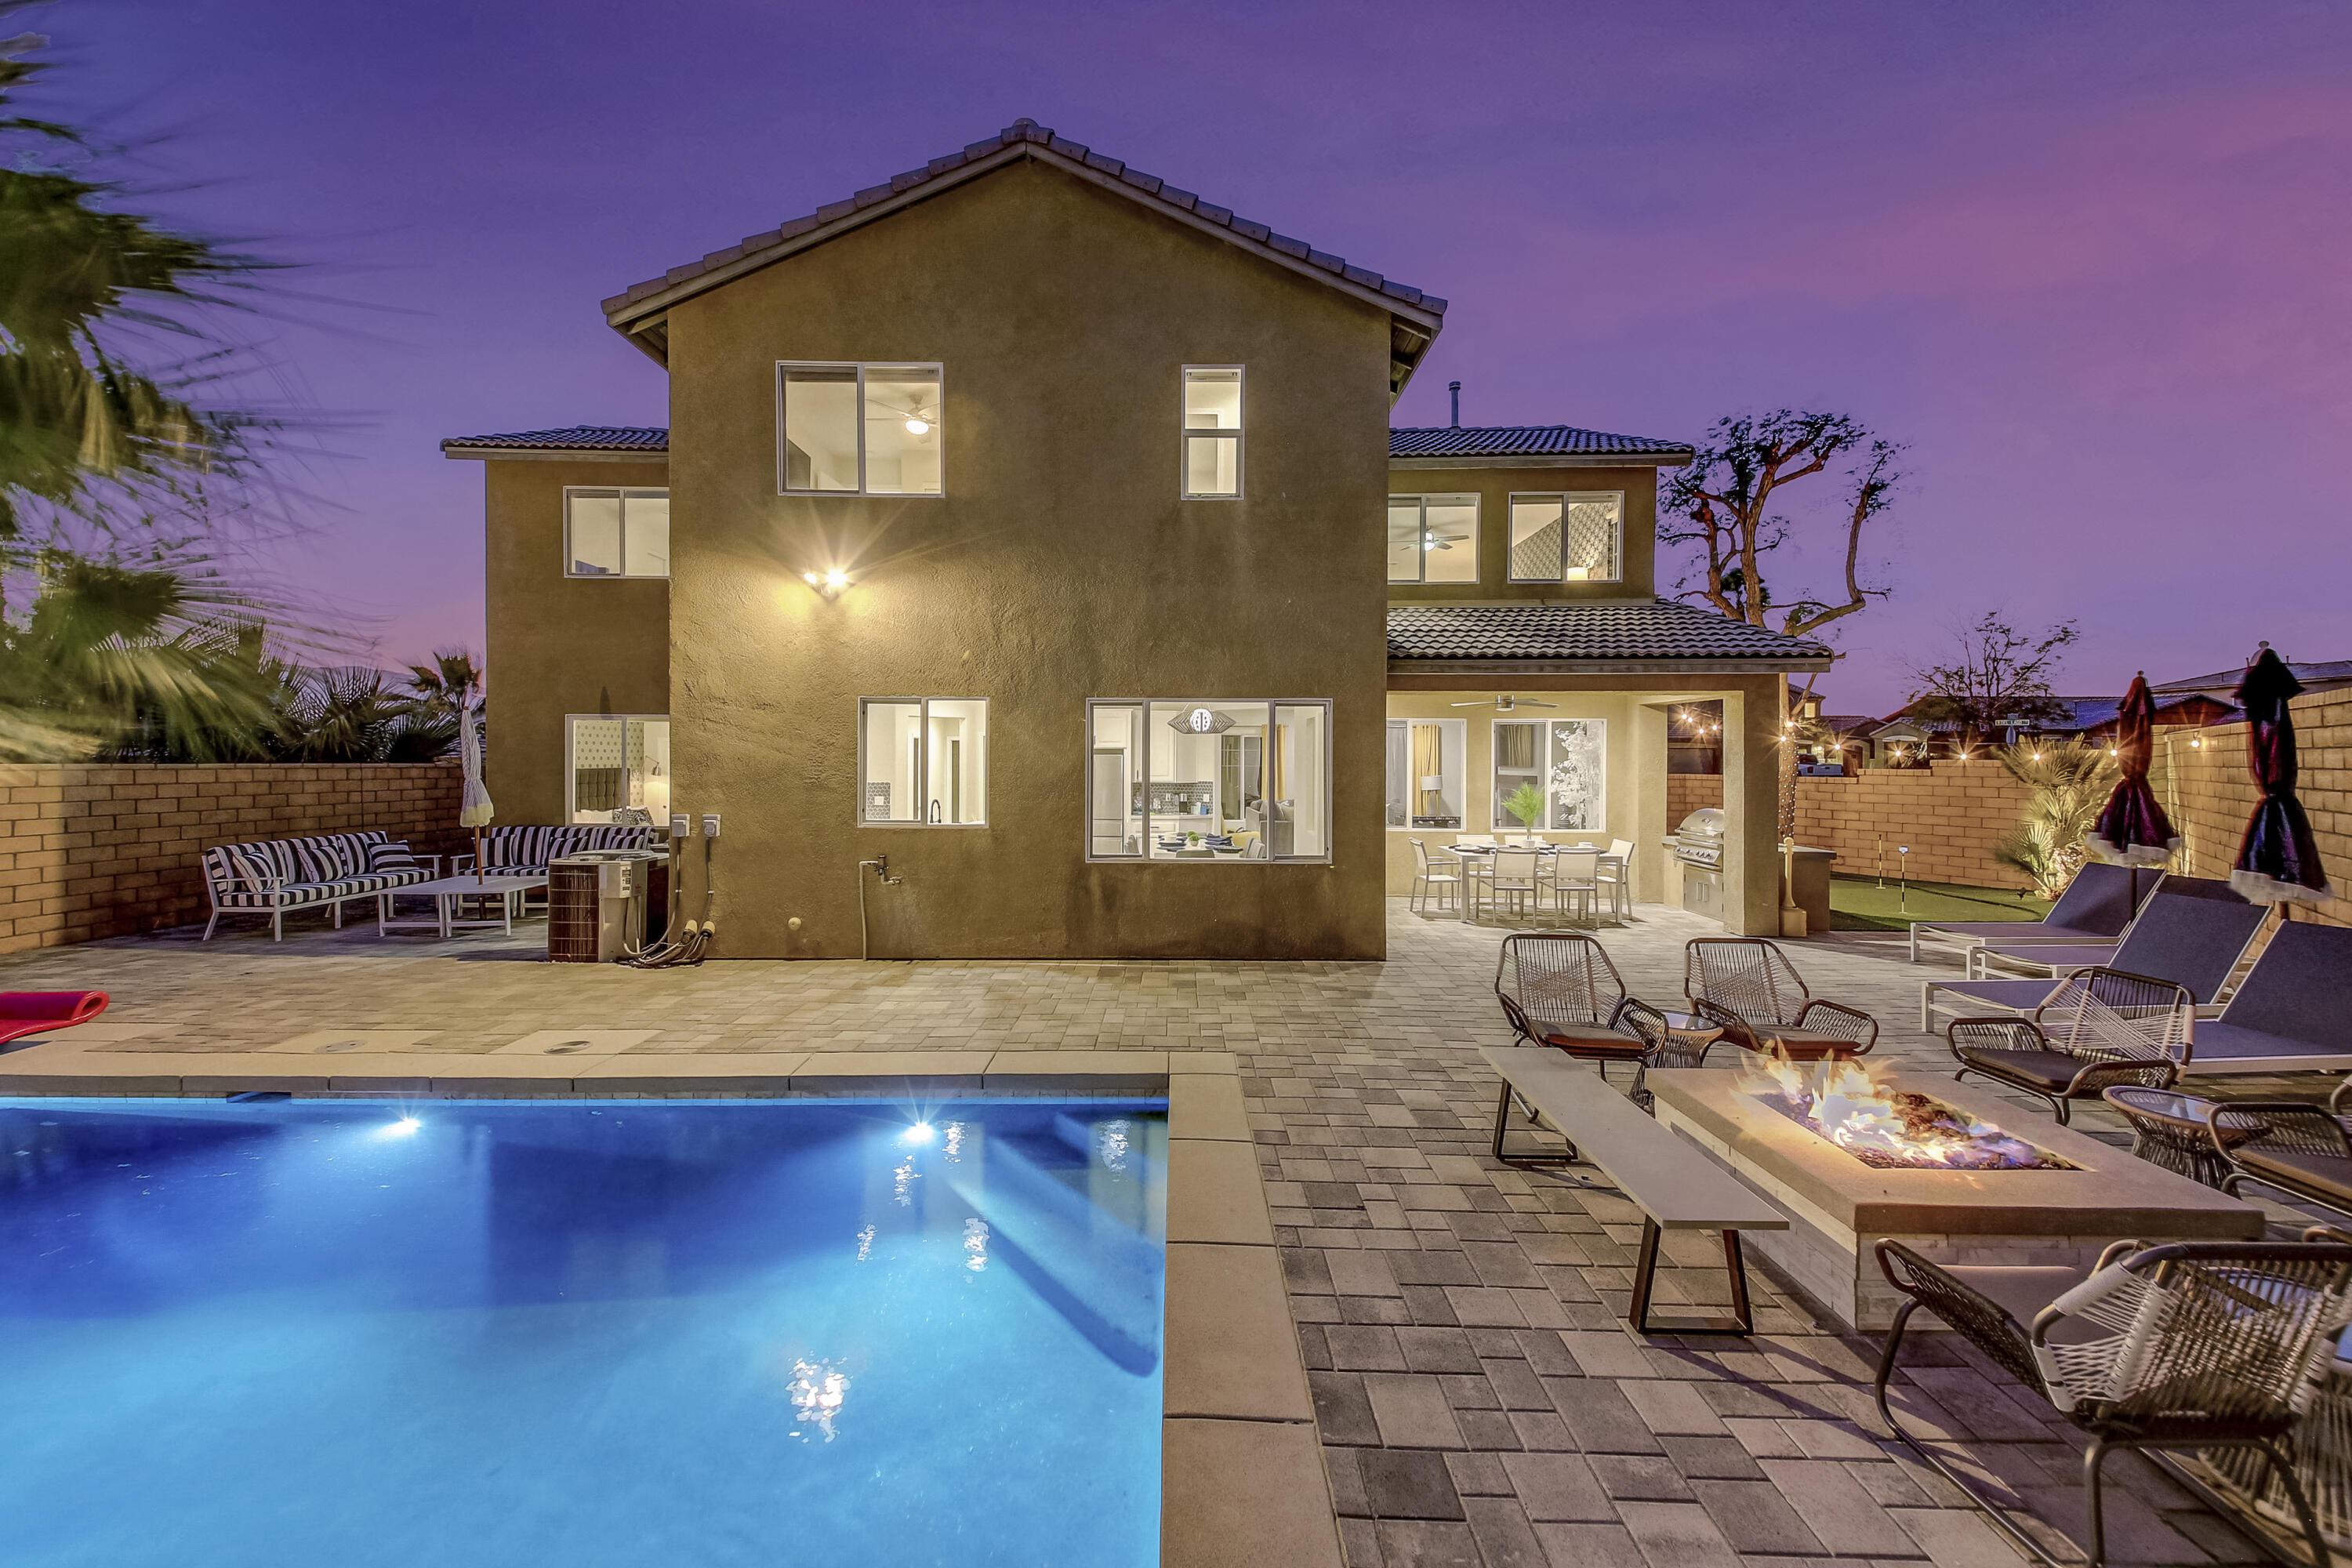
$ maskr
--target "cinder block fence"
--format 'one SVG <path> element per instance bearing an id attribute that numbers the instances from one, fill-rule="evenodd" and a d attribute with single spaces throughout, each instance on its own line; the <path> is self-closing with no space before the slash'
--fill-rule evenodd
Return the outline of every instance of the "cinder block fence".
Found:
<path id="1" fill-rule="evenodd" d="M 215 844 L 377 828 L 423 852 L 456 851 L 467 836 L 455 825 L 461 797 L 460 771 L 453 764 L 220 766 L 37 764 L 0 766 L 0 952 L 148 931 L 203 920 L 208 907 L 199 868 L 200 851 Z"/>

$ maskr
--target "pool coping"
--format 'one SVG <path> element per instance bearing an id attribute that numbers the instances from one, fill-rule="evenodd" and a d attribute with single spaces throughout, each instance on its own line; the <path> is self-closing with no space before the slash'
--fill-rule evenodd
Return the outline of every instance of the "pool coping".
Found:
<path id="1" fill-rule="evenodd" d="M 0 1096 L 215 1098 L 244 1092 L 287 1092 L 301 1098 L 749 1098 L 1052 1096 L 1166 1097 L 1169 1105 L 1160 1539 L 1162 1568 L 1234 1568 L 1276 1562 L 1302 1568 L 1343 1568 L 1337 1516 L 1235 1057 L 1217 1051 L 952 1050 L 691 1054 L 615 1051 L 571 1056 L 429 1053 L 173 1053 L 61 1038 L 0 1056 Z"/>

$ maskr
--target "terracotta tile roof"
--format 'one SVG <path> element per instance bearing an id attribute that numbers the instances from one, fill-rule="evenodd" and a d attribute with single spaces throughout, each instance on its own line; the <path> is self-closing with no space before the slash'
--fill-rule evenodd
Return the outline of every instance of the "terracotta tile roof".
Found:
<path id="1" fill-rule="evenodd" d="M 1516 426 L 1395 428 L 1389 433 L 1391 458 L 1586 456 L 1678 457 L 1687 460 L 1694 453 L 1689 444 L 1607 433 L 1560 425 Z"/>
<path id="2" fill-rule="evenodd" d="M 667 452 L 669 431 L 665 427 L 577 426 L 562 428 L 446 438 L 440 445 L 445 451 L 491 449 L 598 452 L 602 451 Z"/>
<path id="3" fill-rule="evenodd" d="M 1433 317 L 1443 316 L 1447 301 L 1318 249 L 1103 154 L 1024 118 L 996 134 L 799 217 L 641 282 L 602 302 L 607 316 L 614 316 L 635 303 L 835 225 L 848 226 L 864 210 L 1016 149 L 1026 156 L 1043 155 L 1086 168 L 1164 206 L 1230 232 L 1238 240 L 1270 250 Z"/>
<path id="4" fill-rule="evenodd" d="M 1387 612 L 1388 653 L 1391 660 L 1610 661 L 1763 659 L 1813 662 L 1832 657 L 1826 645 L 1750 626 L 1685 603 L 1655 600 L 1612 604 L 1442 605 L 1391 605 Z"/>

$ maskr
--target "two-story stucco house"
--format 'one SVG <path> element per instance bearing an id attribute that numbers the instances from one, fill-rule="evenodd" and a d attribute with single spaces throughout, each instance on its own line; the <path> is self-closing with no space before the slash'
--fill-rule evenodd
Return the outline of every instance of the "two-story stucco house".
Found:
<path id="1" fill-rule="evenodd" d="M 1775 930 L 1772 755 L 1783 677 L 1826 665 L 1827 651 L 1655 596 L 1653 517 L 1658 468 L 1688 461 L 1688 447 L 1560 426 L 1391 430 L 1388 411 L 1443 326 L 1445 304 L 1025 122 L 604 301 L 608 323 L 667 368 L 667 430 L 586 426 L 446 441 L 487 470 L 488 662 L 496 681 L 489 785 L 505 821 L 721 816 L 709 859 L 723 956 L 1379 958 L 1386 899 L 1411 881 L 1412 838 L 1517 826 L 1636 843 L 1635 896 L 1662 896 L 1667 710 L 1720 700 L 1732 850 L 1724 883 L 1730 924 Z M 1533 781 L 1549 820 L 1523 826 L 1504 803 Z"/>

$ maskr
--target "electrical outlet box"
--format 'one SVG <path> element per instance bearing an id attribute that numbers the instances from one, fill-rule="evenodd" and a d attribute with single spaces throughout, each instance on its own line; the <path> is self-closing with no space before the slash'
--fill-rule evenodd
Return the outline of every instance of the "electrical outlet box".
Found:
<path id="1" fill-rule="evenodd" d="M 669 837 L 673 839 L 683 839 L 692 836 L 692 824 L 690 816 L 686 814 L 675 814 L 670 816 L 669 826 Z"/>
<path id="2" fill-rule="evenodd" d="M 720 836 L 720 814 L 704 814 L 701 818 L 701 826 L 703 836 L 708 838 L 714 839 Z"/>

